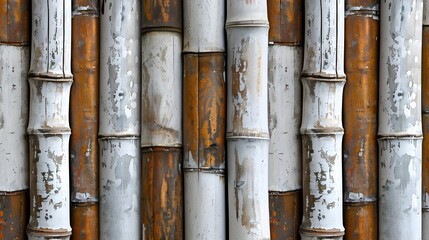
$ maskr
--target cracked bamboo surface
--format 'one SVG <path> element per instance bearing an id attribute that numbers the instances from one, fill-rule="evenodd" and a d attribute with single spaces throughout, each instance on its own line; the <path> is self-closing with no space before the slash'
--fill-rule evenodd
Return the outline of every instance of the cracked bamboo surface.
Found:
<path id="1" fill-rule="evenodd" d="M 70 144 L 71 192 L 71 211 L 72 239 L 99 239 L 99 222 L 98 213 L 99 189 L 98 130 L 99 76 L 99 4 L 97 0 L 85 1 L 73 0 L 72 5 L 72 71 L 74 78 L 74 82 L 71 89 L 71 110 L 70 121 L 72 132 Z"/>
<path id="2" fill-rule="evenodd" d="M 345 34 L 345 69 L 347 80 L 344 91 L 343 109 L 344 113 L 343 120 L 345 133 L 343 147 L 344 206 L 344 222 L 346 230 L 345 239 L 377 239 L 377 231 L 378 227 L 377 216 L 377 175 L 374 171 L 378 168 L 377 143 L 377 115 L 379 39 L 378 1 L 367 1 L 347 0 L 346 5 Z"/>
<path id="3" fill-rule="evenodd" d="M 342 99 L 345 80 L 344 65 L 344 0 L 326 0 L 317 2 L 305 0 L 305 29 L 304 56 L 302 76 L 303 92 L 303 102 L 301 131 L 302 137 L 303 181 L 303 198 L 304 204 L 303 219 L 300 229 L 301 239 L 342 239 L 344 234 L 343 220 L 342 167 L 341 163 L 343 130 L 342 123 Z"/>
<path id="4" fill-rule="evenodd" d="M 421 84 L 421 66 L 422 12 L 423 4 L 422 0 L 402 1 L 381 1 L 380 8 L 380 70 L 379 109 L 378 139 L 379 145 L 379 239 L 421 239 L 422 233 L 422 135 Z"/>

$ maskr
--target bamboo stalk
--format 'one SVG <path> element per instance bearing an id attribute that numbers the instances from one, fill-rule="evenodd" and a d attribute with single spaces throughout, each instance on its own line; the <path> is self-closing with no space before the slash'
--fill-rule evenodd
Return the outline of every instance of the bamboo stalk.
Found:
<path id="1" fill-rule="evenodd" d="M 182 173 L 181 169 L 182 161 L 182 71 L 181 55 L 182 47 L 182 1 L 178 0 L 145 0 L 143 4 L 142 31 L 142 119 L 141 129 L 142 133 L 141 148 L 143 160 L 142 209 L 143 239 L 183 239 L 183 206 Z"/>
<path id="2" fill-rule="evenodd" d="M 140 200 L 141 190 L 140 186 L 141 180 L 141 160 L 139 147 L 140 121 L 140 55 L 139 51 L 140 45 L 140 31 L 139 27 L 140 19 L 140 1 L 118 1 L 110 0 L 101 2 L 100 14 L 100 110 L 99 125 L 100 169 L 100 239 L 141 239 L 141 224 L 140 220 L 141 204 Z"/>
<path id="3" fill-rule="evenodd" d="M 303 219 L 300 229 L 301 239 L 342 239 L 344 234 L 342 206 L 343 202 L 342 187 L 342 169 L 341 160 L 342 152 L 341 145 L 343 136 L 342 119 L 342 99 L 345 76 L 343 68 L 344 54 L 344 0 L 326 0 L 317 2 L 305 0 L 305 28 L 304 61 L 302 74 L 303 94 L 303 111 L 301 128 L 303 157 L 303 192 L 304 208 Z"/>
<path id="4" fill-rule="evenodd" d="M 94 0 L 88 1 L 81 1 L 73 0 L 72 27 L 72 72 L 74 76 L 74 83 L 71 89 L 71 114 L 70 119 L 72 132 L 70 144 L 71 190 L 71 200 L 72 204 L 71 213 L 71 223 L 73 231 L 72 239 L 99 239 L 99 233 L 98 205 L 99 197 L 99 184 L 98 179 L 99 175 L 98 146 L 98 116 L 99 88 L 98 84 L 99 80 L 99 16 L 98 1 Z"/>
<path id="5" fill-rule="evenodd" d="M 268 5 L 268 14 L 270 25 L 269 35 L 268 68 L 268 99 L 270 143 L 269 152 L 269 180 L 271 239 L 293 239 L 297 238 L 302 215 L 302 202 L 297 200 L 301 198 L 302 181 L 301 168 L 301 141 L 299 131 L 301 120 L 301 110 L 302 100 L 300 74 L 302 69 L 303 15 L 303 2 L 299 0 L 283 0 L 279 1 L 269 0 Z"/>
<path id="6" fill-rule="evenodd" d="M 345 217 L 344 222 L 346 229 L 345 239 L 377 239 L 377 175 L 373 173 L 378 167 L 377 154 L 377 104 L 378 82 L 378 44 L 379 35 L 378 0 L 368 1 L 346 0 L 345 39 L 345 51 L 346 57 L 345 68 L 347 80 L 344 91 L 343 111 L 345 132 L 343 144 L 344 184 L 344 212 Z"/>
<path id="7" fill-rule="evenodd" d="M 27 228 L 28 239 L 44 239 L 48 238 L 69 239 L 71 233 L 70 218 L 69 167 L 69 140 L 70 136 L 69 117 L 69 105 L 70 89 L 72 82 L 72 74 L 70 70 L 71 40 L 71 1 L 43 1 L 37 0 L 32 2 L 32 43 L 29 75 L 30 91 L 30 108 L 28 129 L 30 154 L 30 219 Z"/>
<path id="8" fill-rule="evenodd" d="M 422 185 L 423 189 L 422 198 L 422 239 L 426 239 L 429 238 L 429 1 L 425 0 L 423 2 L 423 21 L 422 44 L 422 107 L 423 141 L 422 145 L 423 149 L 422 154 Z"/>
<path id="9" fill-rule="evenodd" d="M 185 239 L 226 239 L 226 213 L 227 215 L 225 176 L 225 115 L 226 109 L 225 64 L 224 54 L 225 50 L 224 28 L 225 18 L 225 1 L 186 0 L 184 4 L 184 95 L 183 99 L 184 109 L 183 114 L 184 120 L 184 161 L 183 165 L 184 177 L 184 183 Z"/>
<path id="10" fill-rule="evenodd" d="M 422 133 L 421 110 L 421 64 L 422 12 L 423 4 L 422 0 L 404 1 L 381 1 L 380 10 L 380 81 L 381 85 L 379 91 L 379 120 L 378 131 L 379 155 L 379 239 L 421 239 L 422 229 L 421 201 L 422 187 L 421 177 L 422 171 Z"/>
<path id="11" fill-rule="evenodd" d="M 267 78 L 268 62 L 268 33 L 267 2 L 261 0 L 249 2 L 228 0 L 227 5 L 227 18 L 226 25 L 228 49 L 227 86 L 227 131 L 226 135 L 227 143 L 228 177 L 229 233 L 229 239 L 270 239 L 269 218 L 268 179 L 268 159 L 269 151 Z"/>

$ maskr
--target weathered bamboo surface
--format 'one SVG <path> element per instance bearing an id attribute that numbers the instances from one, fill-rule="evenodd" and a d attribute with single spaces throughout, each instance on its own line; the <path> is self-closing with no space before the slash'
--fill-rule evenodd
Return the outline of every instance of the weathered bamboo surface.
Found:
<path id="1" fill-rule="evenodd" d="M 301 222 L 302 216 L 302 190 L 295 191 L 279 192 L 274 192 L 270 193 L 269 197 L 270 211 L 270 227 L 271 239 L 289 239 L 287 240 L 299 239 L 299 234 L 298 230 Z"/>
<path id="2" fill-rule="evenodd" d="M 379 239 L 422 239 L 422 181 L 421 177 L 422 171 L 422 136 L 421 105 L 421 66 L 422 12 L 423 4 L 422 0 L 404 1 L 395 1 L 381 1 L 380 10 L 380 64 L 379 113 L 378 138 L 379 144 Z"/>
<path id="3" fill-rule="evenodd" d="M 303 71 L 302 70 L 303 102 L 301 131 L 302 137 L 303 181 L 303 198 L 304 202 L 303 219 L 300 229 L 301 239 L 342 239 L 344 234 L 343 220 L 342 167 L 342 140 L 343 136 L 342 117 L 342 100 L 345 77 L 343 66 L 344 58 L 344 0 L 328 0 L 317 2 L 305 0 L 305 33 Z"/>
<path id="4" fill-rule="evenodd" d="M 28 45 L 30 41 L 30 12 L 31 4 L 30 0 L 0 0 L 0 43 L 10 45 Z"/>
<path id="5" fill-rule="evenodd" d="M 227 70 L 227 128 L 226 132 L 228 168 L 228 195 L 229 217 L 229 239 L 270 239 L 269 218 L 268 179 L 268 161 L 269 149 L 267 81 L 268 73 L 268 28 L 267 5 L 266 1 L 259 0 L 253 1 L 233 1 L 227 0 L 227 18 L 226 22 L 228 63 Z"/>
<path id="6" fill-rule="evenodd" d="M 99 231 L 98 205 L 99 197 L 99 163 L 98 156 L 99 152 L 98 143 L 98 122 L 99 112 L 98 108 L 99 96 L 99 32 L 99 5 L 98 1 L 80 1 L 74 0 L 72 3 L 73 8 L 72 17 L 72 71 L 74 78 L 74 82 L 71 89 L 71 112 L 70 121 L 72 132 L 70 144 L 71 192 L 71 200 L 72 204 L 71 213 L 72 239 L 99 239 Z"/>
<path id="7" fill-rule="evenodd" d="M 183 190 L 182 165 L 182 43 L 182 0 L 163 0 L 159 1 L 145 0 L 142 7 L 142 21 L 141 25 L 142 39 L 141 47 L 142 59 L 142 83 L 141 148 L 143 161 L 142 166 L 142 207 L 143 239 L 183 239 Z"/>
<path id="8" fill-rule="evenodd" d="M 69 110 L 70 88 L 72 83 L 71 62 L 70 58 L 71 52 L 71 1 L 43 1 L 37 0 L 32 2 L 32 34 L 31 57 L 29 74 L 30 92 L 30 103 L 29 122 L 27 131 L 29 136 L 30 180 L 30 217 L 27 229 L 28 239 L 44 239 L 49 238 L 68 239 L 71 234 L 70 219 L 69 158 L 69 141 L 70 137 L 69 116 Z"/>
<path id="9" fill-rule="evenodd" d="M 0 239 L 20 240 L 26 237 L 25 229 L 28 219 L 28 189 L 23 191 L 5 192 L 0 192 Z"/>
<path id="10" fill-rule="evenodd" d="M 377 219 L 377 177 L 375 173 L 378 166 L 377 147 L 377 114 L 378 86 L 379 34 L 378 1 L 356 1 L 346 0 L 345 37 L 345 70 L 347 77 L 347 82 L 344 89 L 343 112 L 343 121 L 345 134 L 343 144 L 343 165 L 344 189 L 344 222 L 346 230 L 345 239 L 377 239 L 378 224 Z"/>
<path id="11" fill-rule="evenodd" d="M 422 42 L 422 111 L 422 118 L 423 140 L 422 163 L 422 185 L 423 189 L 422 196 L 422 239 L 429 239 L 429 1 L 425 0 L 423 2 L 423 19 Z"/>
<path id="12" fill-rule="evenodd" d="M 224 53 L 206 53 L 192 54 L 184 54 L 184 108 L 183 113 L 184 119 L 184 160 L 183 164 L 184 178 L 184 189 L 185 239 L 226 239 L 226 205 L 225 196 L 226 192 L 225 181 L 225 130 L 226 98 L 226 85 L 224 77 L 225 61 Z"/>
<path id="13" fill-rule="evenodd" d="M 118 1 L 110 0 L 101 2 L 100 13 L 100 115 L 99 119 L 100 177 L 100 208 L 100 239 L 140 239 L 141 233 L 141 223 L 140 219 L 141 207 L 141 186 L 140 125 L 140 63 L 140 17 L 141 2 L 136 0 Z"/>
<path id="14" fill-rule="evenodd" d="M 304 38 L 304 26 L 303 22 L 304 14 L 304 5 L 302 0 L 267 0 L 268 14 L 268 18 L 270 26 L 269 33 L 269 43 L 279 43 L 283 45 L 293 46 L 296 45 L 302 45 Z"/>

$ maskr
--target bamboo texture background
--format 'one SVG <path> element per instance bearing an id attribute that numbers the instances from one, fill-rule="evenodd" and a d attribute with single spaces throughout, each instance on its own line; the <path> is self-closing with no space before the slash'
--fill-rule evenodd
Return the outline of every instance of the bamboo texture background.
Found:
<path id="1" fill-rule="evenodd" d="M 104 239 L 120 240 L 145 239 L 241 239 L 245 240 L 342 239 L 351 240 L 392 239 L 429 240 L 429 74 L 429 0 L 85 0 L 0 0 L 0 240 L 41 239 L 83 240 Z"/>

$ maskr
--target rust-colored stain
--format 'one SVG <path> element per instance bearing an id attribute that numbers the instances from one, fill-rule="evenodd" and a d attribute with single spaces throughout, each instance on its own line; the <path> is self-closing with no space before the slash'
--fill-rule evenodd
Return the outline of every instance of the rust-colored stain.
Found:
<path id="1" fill-rule="evenodd" d="M 184 116 L 186 116 L 184 123 L 184 143 L 185 147 L 184 152 L 184 167 L 188 168 L 193 166 L 205 169 L 224 169 L 225 165 L 225 134 L 226 92 L 224 74 L 224 53 L 211 53 L 209 54 L 186 54 L 184 57 Z"/>
<path id="2" fill-rule="evenodd" d="M 98 203 L 91 203 L 89 204 L 86 203 L 82 204 L 72 204 L 71 209 L 71 215 L 72 233 L 71 240 L 88 240 L 99 239 L 99 225 L 98 223 L 99 207 Z"/>
<path id="3" fill-rule="evenodd" d="M 299 239 L 299 225 L 301 224 L 302 214 L 302 191 L 298 190 L 299 191 L 294 191 L 281 193 L 277 192 L 270 192 L 269 197 L 270 219 L 270 231 L 272 240 L 292 240 Z"/>
<path id="4" fill-rule="evenodd" d="M 71 199 L 73 202 L 80 201 L 88 201 L 85 199 L 77 199 L 77 195 L 86 195 L 92 198 L 87 200 L 93 201 L 99 195 L 98 172 L 99 167 L 98 152 L 98 142 L 97 138 L 98 131 L 99 105 L 98 107 L 99 94 L 99 18 L 95 16 L 90 16 L 83 15 L 73 17 L 72 48 L 72 69 L 74 77 L 74 81 L 71 90 L 70 121 L 72 132 L 70 143 L 71 185 Z"/>
<path id="5" fill-rule="evenodd" d="M 269 0 L 267 1 L 269 24 L 270 22 L 269 35 L 269 40 L 270 42 L 294 45 L 298 45 L 302 43 L 304 39 L 304 24 L 303 19 L 304 5 L 304 1 L 300 0 Z"/>
<path id="6" fill-rule="evenodd" d="M 99 0 L 73 0 L 72 3 L 72 9 L 74 10 L 81 9 L 79 10 L 90 11 L 98 11 L 99 9 Z M 100 0 L 102 1 L 104 0 Z"/>
<path id="7" fill-rule="evenodd" d="M 31 6 L 29 0 L 0 0 L 0 43 L 3 43 L 21 45 L 28 44 L 30 40 L 30 10 Z"/>
<path id="8" fill-rule="evenodd" d="M 345 234 L 344 239 L 351 240 L 374 240 L 378 239 L 378 223 L 377 202 L 372 203 L 358 204 L 345 204 L 344 209 L 344 218 Z"/>
<path id="9" fill-rule="evenodd" d="M 377 168 L 378 164 L 377 137 L 377 112 L 378 90 L 378 66 L 379 52 L 378 48 L 379 30 L 378 20 L 362 15 L 351 15 L 346 18 L 345 45 L 345 69 L 347 77 L 347 82 L 344 89 L 344 93 L 343 122 L 345 131 L 343 143 L 343 160 L 344 180 L 344 191 L 346 194 L 351 192 L 375 199 L 377 196 Z"/>
<path id="10" fill-rule="evenodd" d="M 182 26 L 182 0 L 143 0 L 142 9 L 142 31 L 148 31 L 151 29 L 166 28 L 181 32 Z"/>
<path id="11" fill-rule="evenodd" d="M 425 194 L 429 194 L 429 29 L 428 25 L 423 27 L 423 32 L 422 47 L 423 51 L 422 56 L 422 109 L 423 113 L 422 117 L 423 133 L 423 154 L 422 163 L 423 167 L 422 172 L 422 177 L 423 197 Z"/>
<path id="12" fill-rule="evenodd" d="M 344 9 L 348 10 L 351 8 L 355 8 L 355 10 L 378 10 L 379 6 L 379 0 L 346 0 L 345 3 L 346 8 Z"/>
<path id="13" fill-rule="evenodd" d="M 19 240 L 26 239 L 26 226 L 28 219 L 28 205 L 29 207 L 28 191 L 20 191 L 18 192 L 9 192 L 11 193 L 0 192 L 0 239 L 9 240 Z"/>
<path id="14" fill-rule="evenodd" d="M 182 173 L 181 169 L 182 163 L 182 152 L 180 148 L 174 148 L 155 147 L 151 148 L 142 148 L 142 211 L 143 239 L 165 239 L 178 240 L 183 239 L 183 206 Z"/>

